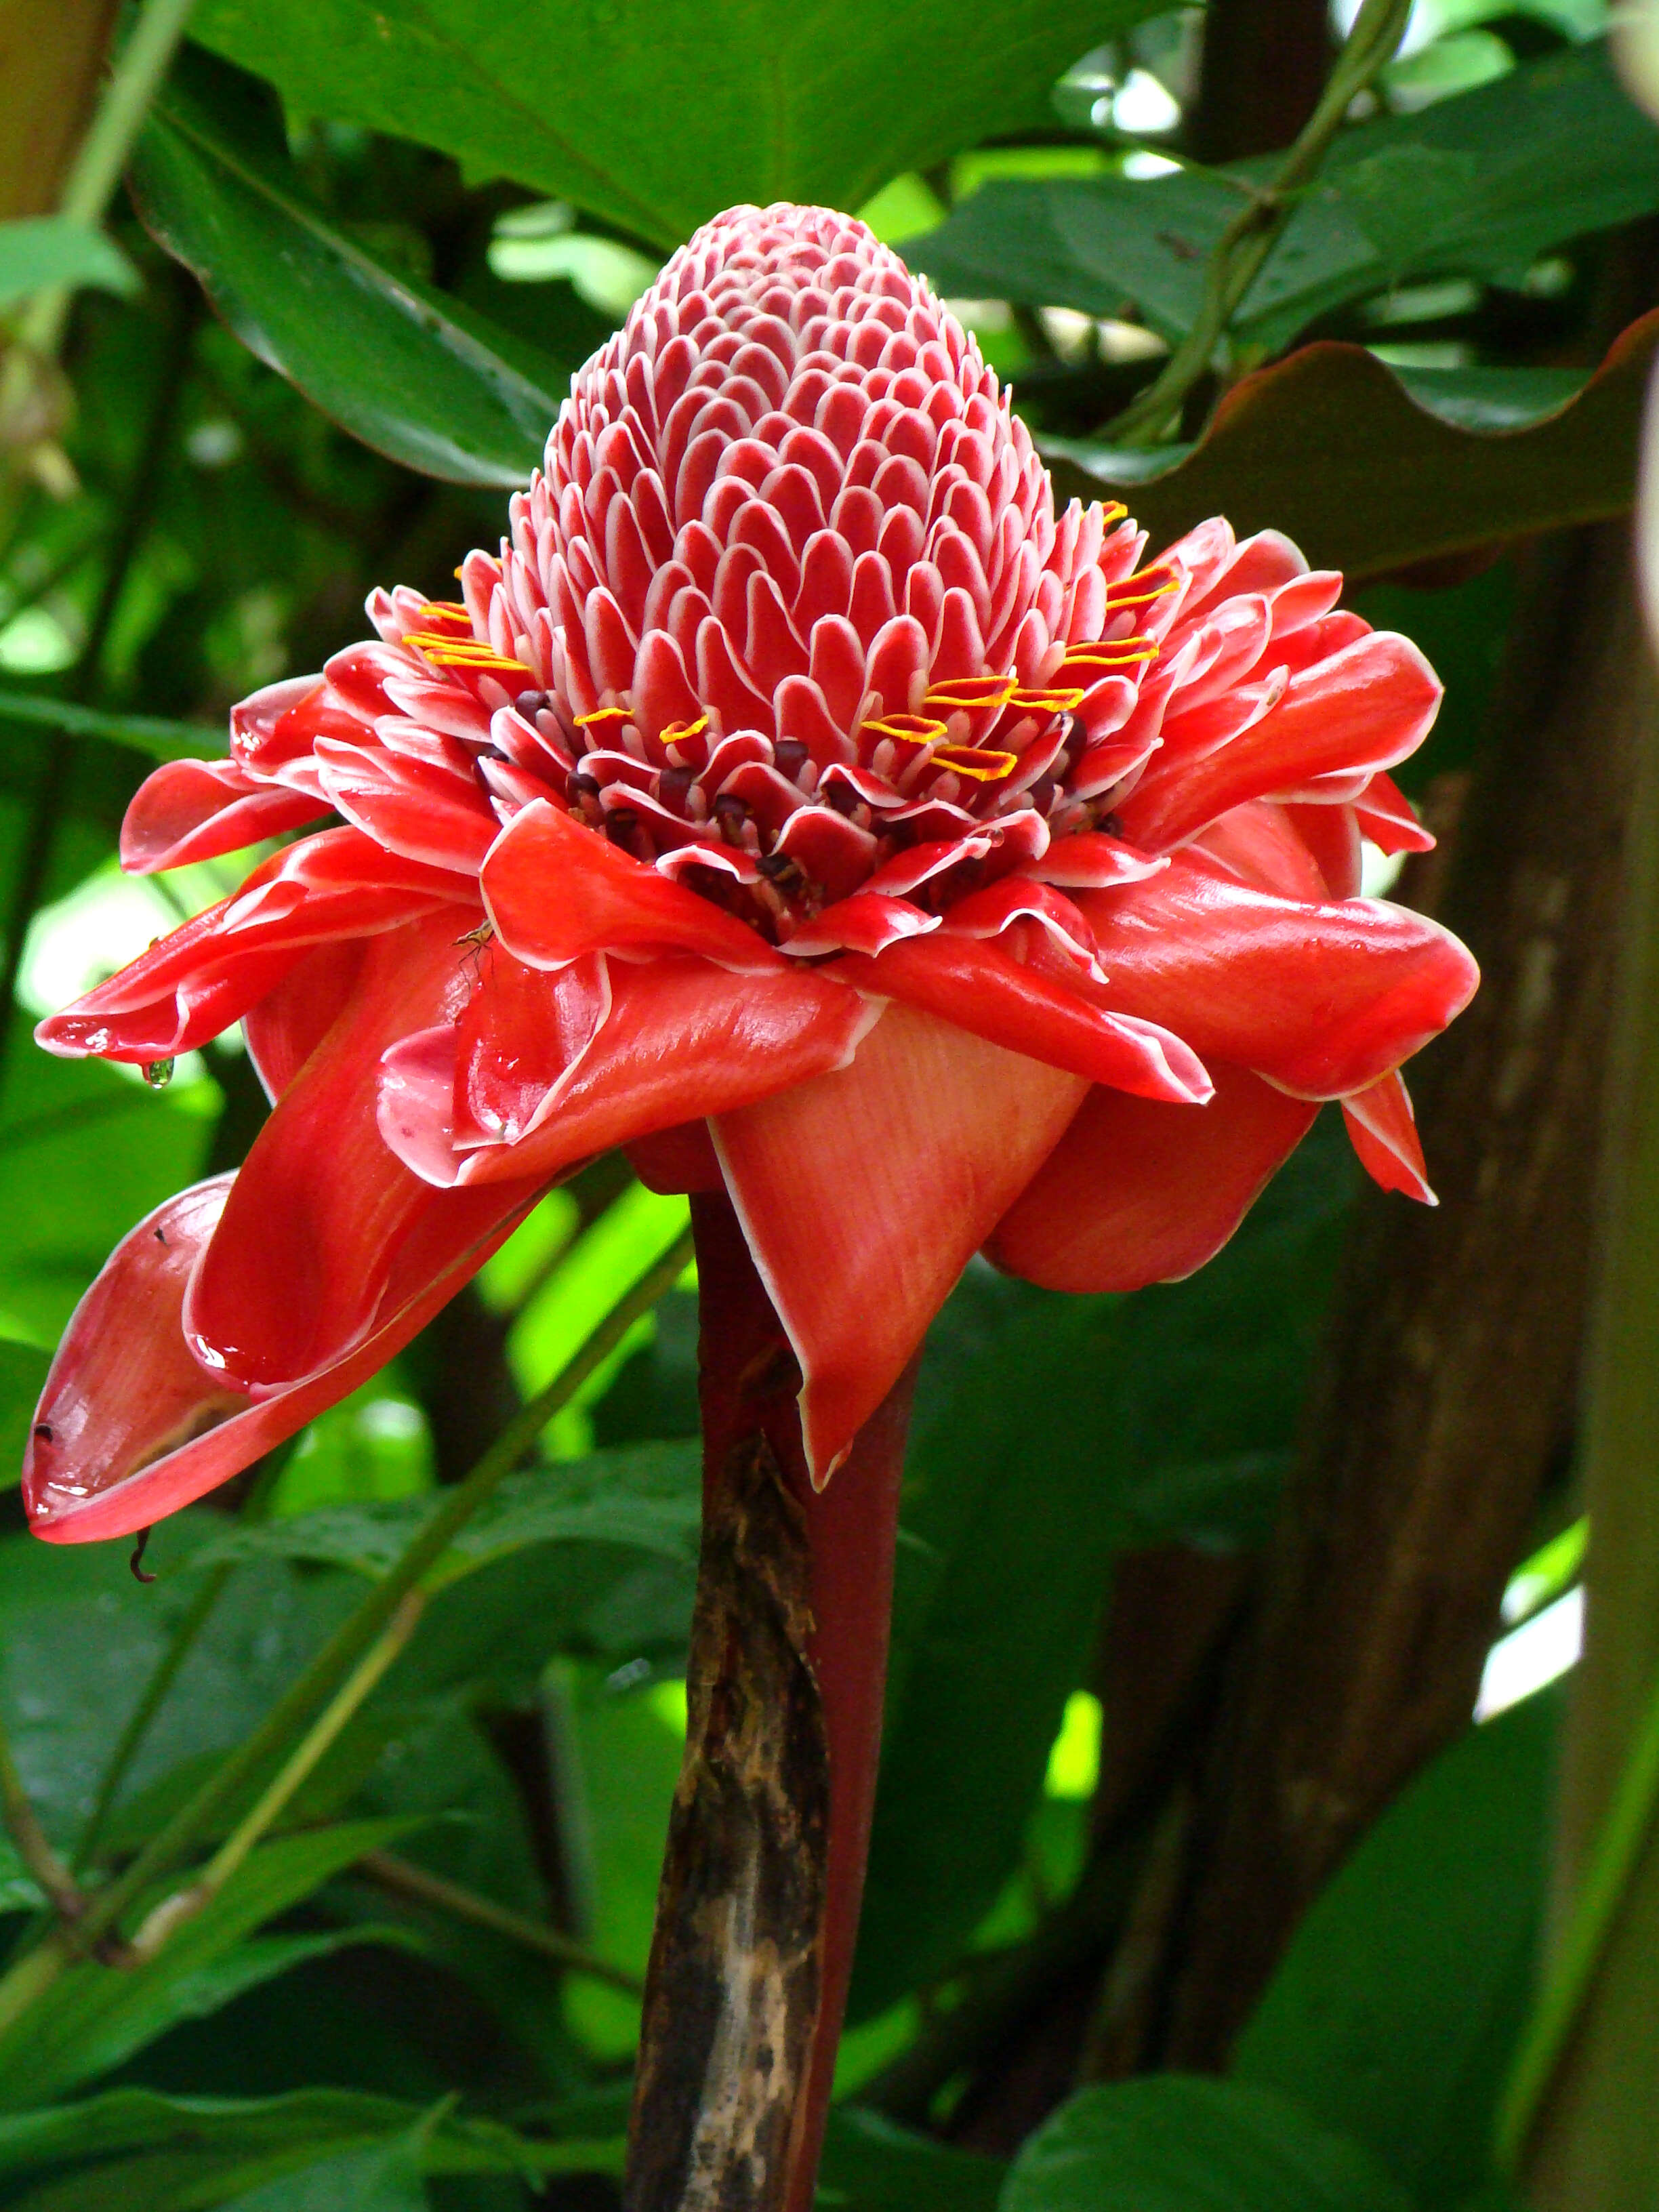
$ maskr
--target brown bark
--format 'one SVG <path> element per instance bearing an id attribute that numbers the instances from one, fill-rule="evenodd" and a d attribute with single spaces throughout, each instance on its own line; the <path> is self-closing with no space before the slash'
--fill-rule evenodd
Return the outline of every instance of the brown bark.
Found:
<path id="1" fill-rule="evenodd" d="M 0 0 L 0 221 L 46 212 L 55 205 L 70 159 L 89 114 L 115 12 L 114 0 Z"/>
<path id="2" fill-rule="evenodd" d="M 858 1434 L 848 1458 L 822 1494 L 807 1480 L 796 1400 L 800 1370 L 724 1193 L 692 1197 L 701 1302 L 700 1387 L 704 1460 L 703 1536 L 692 1643 L 687 1748 L 671 1828 L 649 1971 L 623 2194 L 626 2212 L 810 2212 L 858 1923 L 878 1761 L 901 1471 L 915 1362 Z"/>
<path id="3" fill-rule="evenodd" d="M 1592 1880 L 1602 1832 L 1647 1728 L 1659 1679 L 1659 1517 L 1654 1513 L 1654 1469 L 1659 1462 L 1659 696 L 1650 655 L 1633 650 L 1632 688 L 1641 698 L 1644 725 L 1626 879 L 1620 981 L 1597 1219 L 1598 1267 L 1579 1462 L 1590 1528 L 1584 1656 L 1573 1680 L 1559 1784 L 1547 1970 L 1563 1963 L 1582 1893 Z M 1654 1960 L 1659 1954 L 1659 1834 L 1650 1819 L 1538 2110 L 1522 2178 L 1527 2201 L 1542 2212 L 1645 2212 L 1659 2197 L 1659 2134 L 1653 2124 L 1653 2084 L 1659 2064 L 1659 2010 L 1654 2004 Z"/>
<path id="4" fill-rule="evenodd" d="M 1211 0 L 1205 16 L 1200 88 L 1190 125 L 1191 149 L 1196 159 L 1212 164 L 1231 161 L 1288 146 L 1314 111 L 1328 71 L 1331 52 L 1326 0 Z"/>
<path id="5" fill-rule="evenodd" d="M 1175 2065 L 1218 2066 L 1303 1912 L 1355 1839 L 1416 1769 L 1467 1726 L 1504 1583 L 1524 1542 L 1545 1471 L 1569 1435 L 1583 1312 L 1639 644 L 1624 525 L 1578 532 L 1535 556 L 1498 708 L 1490 758 L 1468 807 L 1444 913 L 1482 961 L 1485 982 L 1472 1007 L 1423 1060 L 1419 1108 L 1426 1153 L 1443 1202 L 1435 1212 L 1374 1195 L 1363 1208 L 1310 1410 L 1301 1475 L 1268 1563 L 1259 1624 L 1241 1655 L 1198 1834 L 1164 2057 Z"/>

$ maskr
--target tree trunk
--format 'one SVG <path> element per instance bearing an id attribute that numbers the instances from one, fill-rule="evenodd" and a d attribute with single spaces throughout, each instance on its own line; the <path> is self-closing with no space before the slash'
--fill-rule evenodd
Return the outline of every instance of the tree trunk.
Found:
<path id="1" fill-rule="evenodd" d="M 1494 742 L 1451 873 L 1445 916 L 1481 959 L 1485 981 L 1468 1013 L 1424 1057 L 1419 1112 L 1426 1154 L 1443 1203 L 1431 1212 L 1372 1194 L 1364 1204 L 1310 1413 L 1300 1478 L 1267 1565 L 1263 1607 L 1236 1674 L 1197 1837 L 1164 2057 L 1174 2065 L 1218 2067 L 1307 1906 L 1357 1838 L 1419 1766 L 1467 1727 L 1504 1583 L 1526 1539 L 1541 1479 L 1570 1435 L 1589 1264 L 1589 1229 L 1634 729 L 1644 708 L 1626 525 L 1578 532 L 1536 555 L 1498 708 Z"/>

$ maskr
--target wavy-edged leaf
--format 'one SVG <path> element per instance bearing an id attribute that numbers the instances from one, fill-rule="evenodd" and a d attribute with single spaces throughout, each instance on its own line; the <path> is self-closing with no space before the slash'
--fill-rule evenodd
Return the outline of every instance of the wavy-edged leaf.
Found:
<path id="1" fill-rule="evenodd" d="M 196 274 L 218 312 L 252 349 L 358 438 L 408 467 L 450 481 L 499 486 L 522 484 L 538 461 L 561 400 L 564 374 L 556 364 L 454 301 L 388 267 L 308 199 L 257 104 L 229 72 L 200 57 L 161 100 L 140 142 L 131 173 L 141 213 L 161 244 Z"/>
<path id="2" fill-rule="evenodd" d="M 1619 515 L 1633 503 L 1638 433 L 1647 374 L 1659 342 L 1659 310 L 1630 325 L 1577 396 L 1519 426 L 1480 430 L 1462 427 L 1476 416 L 1514 425 L 1520 409 L 1551 394 L 1526 372 L 1458 372 L 1439 385 L 1416 371 L 1410 385 L 1364 348 L 1331 342 L 1316 343 L 1244 378 L 1226 394 L 1200 442 L 1168 457 L 1068 444 L 1048 447 L 1058 496 L 1123 497 L 1158 544 L 1168 543 L 1210 514 L 1225 514 L 1241 535 L 1270 526 L 1287 532 L 1316 565 L 1340 568 L 1355 580 L 1547 529 Z M 1526 386 L 1509 386 L 1498 380 L 1525 374 Z"/>
<path id="3" fill-rule="evenodd" d="M 574 0 L 527 0 L 508 10 L 483 0 L 420 0 L 389 16 L 374 0 L 313 0 L 299 10 L 276 0 L 210 0 L 194 18 L 194 34 L 233 59 L 271 78 L 297 112 L 354 121 L 443 148 L 474 178 L 504 176 L 571 200 L 659 243 L 672 243 L 723 206 L 787 199 L 857 207 L 892 175 L 931 163 L 984 137 L 1047 120 L 1048 88 L 1080 52 L 1158 9 L 1158 0 L 1060 0 L 1038 10 L 1018 0 L 988 0 L 965 9 L 954 0 L 658 0 L 649 9 L 595 8 Z"/>
<path id="4" fill-rule="evenodd" d="M 1068 2101 L 1030 2138 L 1016 2158 L 1000 2200 L 1000 2212 L 1409 2212 L 1409 2202 L 1361 2147 L 1329 2130 L 1287 2098 L 1244 2084 L 1166 2074 L 1084 2090 Z"/>
<path id="5" fill-rule="evenodd" d="M 115 244 L 93 226 L 61 216 L 30 216 L 0 223 L 0 308 L 7 307 L 47 287 L 92 287 L 125 295 L 138 289 L 139 279 L 131 262 Z"/>

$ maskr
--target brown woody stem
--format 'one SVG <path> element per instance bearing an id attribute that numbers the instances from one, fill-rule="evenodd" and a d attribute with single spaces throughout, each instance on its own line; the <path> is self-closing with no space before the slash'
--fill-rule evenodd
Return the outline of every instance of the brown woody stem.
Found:
<path id="1" fill-rule="evenodd" d="M 720 1194 L 692 1199 L 702 1307 L 701 1392 L 704 1440 L 704 1527 L 690 1665 L 688 1745 L 671 1822 L 647 1986 L 623 2197 L 627 2212 L 810 2212 L 853 1956 L 877 1779 L 900 1473 L 914 1373 L 908 1373 L 866 1425 L 827 1492 L 815 1494 L 806 1476 L 796 1401 L 799 1370 L 727 1200 Z"/>

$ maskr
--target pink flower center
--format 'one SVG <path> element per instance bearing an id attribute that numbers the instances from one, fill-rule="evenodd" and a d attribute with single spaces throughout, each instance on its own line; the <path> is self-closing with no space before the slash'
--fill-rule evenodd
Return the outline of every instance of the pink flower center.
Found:
<path id="1" fill-rule="evenodd" d="M 577 377 L 530 491 L 513 500 L 511 542 L 464 565 L 465 601 L 410 608 L 402 641 L 494 713 L 493 743 L 477 764 L 484 791 L 507 807 L 544 791 L 594 830 L 784 941 L 823 908 L 867 885 L 937 910 L 1062 836 L 1109 823 L 1112 805 L 1151 750 L 1133 743 L 1134 709 L 1158 653 L 1160 605 L 1183 580 L 1172 566 L 1135 567 L 1144 542 L 1117 509 L 1071 507 L 1057 519 L 1047 473 L 971 338 L 863 225 L 819 209 L 740 210 L 707 227 L 672 258 L 620 331 Z"/>

